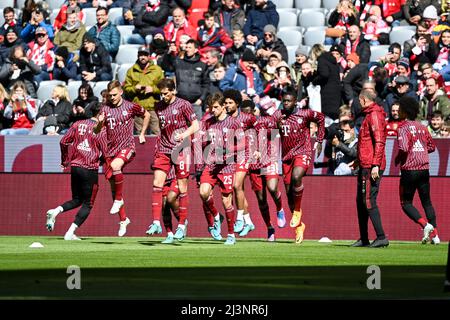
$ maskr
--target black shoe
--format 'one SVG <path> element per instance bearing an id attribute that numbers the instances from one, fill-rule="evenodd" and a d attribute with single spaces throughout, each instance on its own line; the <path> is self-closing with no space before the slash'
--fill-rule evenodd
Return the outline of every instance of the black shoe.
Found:
<path id="1" fill-rule="evenodd" d="M 386 247 L 390 244 L 389 243 L 388 239 L 384 238 L 386 239 L 377 239 L 372 242 L 369 247 L 371 248 L 375 248 Z"/>
<path id="2" fill-rule="evenodd" d="M 367 247 L 371 244 L 370 243 L 367 239 L 367 241 L 363 241 L 360 239 L 351 245 L 349 246 L 352 247 Z"/>

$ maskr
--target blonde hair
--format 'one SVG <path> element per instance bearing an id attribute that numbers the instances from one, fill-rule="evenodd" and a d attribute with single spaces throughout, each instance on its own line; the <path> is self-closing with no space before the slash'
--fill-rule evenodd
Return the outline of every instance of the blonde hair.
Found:
<path id="1" fill-rule="evenodd" d="M 64 85 L 58 85 L 54 87 L 54 91 L 60 100 L 63 100 L 70 101 L 70 99 L 68 91 L 66 86 Z"/>
<path id="2" fill-rule="evenodd" d="M 237 36 L 238 37 L 244 38 L 244 34 L 242 30 L 238 29 L 232 31 L 232 36 L 230 37 L 234 40 Z"/>
<path id="3" fill-rule="evenodd" d="M 309 59 L 308 61 L 310 62 L 314 70 L 317 70 L 317 61 L 320 56 L 324 51 L 325 53 L 325 47 L 321 44 L 314 44 L 311 49 Z"/>
<path id="4" fill-rule="evenodd" d="M 9 100 L 10 98 L 8 93 L 1 83 L 0 84 L 0 103 L 1 103 L 5 100 Z"/>

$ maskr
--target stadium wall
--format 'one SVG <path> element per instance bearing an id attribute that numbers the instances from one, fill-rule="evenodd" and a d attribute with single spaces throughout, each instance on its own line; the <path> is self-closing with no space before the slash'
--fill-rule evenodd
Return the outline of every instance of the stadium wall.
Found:
<path id="1" fill-rule="evenodd" d="M 60 173 L 60 156 L 59 141 L 62 136 L 0 136 L 0 172 L 36 172 L 47 173 L 49 172 Z M 143 145 L 139 144 L 136 137 L 136 149 L 137 155 L 131 164 L 126 167 L 125 172 L 130 173 L 150 173 L 150 166 L 153 162 L 155 147 L 155 136 L 147 137 L 147 143 Z M 430 174 L 433 176 L 450 176 L 450 139 L 434 139 L 437 149 L 434 153 L 430 154 L 430 161 L 431 165 Z M 399 175 L 399 169 L 394 165 L 394 161 L 397 150 L 396 143 L 396 139 L 388 138 L 386 145 L 386 149 L 387 167 L 385 171 L 385 175 Z M 325 168 L 311 168 L 308 173 L 315 175 L 323 175 L 327 173 Z M 314 161 L 324 162 L 323 155 Z"/>
<path id="2" fill-rule="evenodd" d="M 0 235 L 54 235 L 63 236 L 72 221 L 76 210 L 58 216 L 55 231 L 50 234 L 45 228 L 45 213 L 49 208 L 53 208 L 70 198 L 70 174 L 37 174 L 3 173 L 0 177 L 1 210 L 0 217 Z M 355 202 L 356 177 L 309 176 L 304 179 L 305 191 L 303 199 L 304 221 L 307 227 L 305 235 L 306 239 L 317 239 L 326 236 L 333 240 L 340 239 L 355 239 L 359 237 Z M 421 231 L 418 225 L 414 224 L 401 210 L 398 193 L 399 177 L 383 177 L 378 201 L 385 230 L 391 240 L 409 240 L 416 241 L 421 239 Z M 127 236 L 145 236 L 145 232 L 152 219 L 151 206 L 152 174 L 127 174 L 125 178 L 124 198 L 126 202 L 126 209 L 131 222 L 128 228 Z M 76 233 L 80 236 L 116 236 L 118 229 L 118 216 L 108 214 L 112 203 L 109 185 L 101 175 L 100 180 L 100 188 L 94 208 L 86 222 Z M 431 179 L 432 200 L 436 210 L 441 240 L 450 240 L 450 205 L 447 197 L 450 189 L 450 178 L 436 177 Z M 202 211 L 202 207 L 195 182 L 191 181 L 189 187 L 190 202 L 189 207 L 189 226 L 188 237 L 208 237 L 206 222 Z M 257 227 L 248 237 L 266 238 L 266 229 L 258 211 L 256 199 L 247 181 L 246 189 L 253 221 Z M 294 238 L 293 230 L 287 227 L 283 229 L 276 228 L 276 238 Z M 275 208 L 269 198 L 273 222 L 276 224 Z M 423 211 L 416 196 L 415 203 L 423 215 Z M 220 203 L 219 194 L 215 193 L 216 203 Z M 222 234 L 226 235 L 226 224 L 222 228 Z M 287 209 L 287 202 L 284 196 L 284 205 Z M 371 238 L 375 237 L 371 227 Z M 223 209 L 220 204 L 217 209 Z"/>

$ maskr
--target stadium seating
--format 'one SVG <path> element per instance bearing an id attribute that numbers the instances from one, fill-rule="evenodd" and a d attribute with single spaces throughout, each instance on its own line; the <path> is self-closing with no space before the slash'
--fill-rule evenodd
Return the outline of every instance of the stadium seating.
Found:
<path id="1" fill-rule="evenodd" d="M 312 8 L 320 8 L 321 6 L 321 0 L 295 0 L 295 7 L 299 9 Z"/>
<path id="2" fill-rule="evenodd" d="M 121 7 L 119 8 L 111 8 L 108 13 L 108 20 L 112 23 L 116 25 L 118 25 L 119 18 L 123 17 L 122 16 L 123 9 Z"/>
<path id="3" fill-rule="evenodd" d="M 307 28 L 313 26 L 324 26 L 325 24 L 325 16 L 322 12 L 314 11 L 307 11 L 309 12 L 301 13 L 299 16 L 299 25 Z"/>
<path id="4" fill-rule="evenodd" d="M 278 28 L 278 31 L 293 30 L 298 31 L 303 34 L 306 30 L 306 28 L 299 26 L 286 26 Z"/>
<path id="5" fill-rule="evenodd" d="M 277 9 L 282 8 L 293 8 L 294 6 L 294 1 L 292 0 L 273 0 L 272 2 L 275 4 Z"/>
<path id="6" fill-rule="evenodd" d="M 416 32 L 412 30 L 408 29 L 401 29 L 397 28 L 397 29 L 391 31 L 389 35 L 390 44 L 391 43 L 397 42 L 401 45 L 403 45 L 404 42 L 410 39 L 414 36 Z"/>
<path id="7" fill-rule="evenodd" d="M 68 87 L 69 96 L 72 103 L 78 96 L 78 90 L 82 83 L 82 81 L 70 81 L 68 84 L 67 89 Z"/>
<path id="8" fill-rule="evenodd" d="M 381 45 L 379 46 L 372 46 L 370 47 L 371 51 L 371 54 L 370 61 L 377 61 L 380 57 L 385 56 L 388 52 L 389 45 Z"/>
<path id="9" fill-rule="evenodd" d="M 279 11 L 279 18 L 280 16 L 278 27 L 295 26 L 297 25 L 297 14 L 293 13 L 295 12 L 283 11 Z"/>
<path id="10" fill-rule="evenodd" d="M 283 40 L 284 44 L 287 46 L 297 46 L 301 44 L 302 42 L 302 33 L 296 30 L 292 30 L 284 29 L 285 30 L 277 32 L 277 37 Z"/>
<path id="11" fill-rule="evenodd" d="M 121 66 L 120 64 L 117 74 L 117 80 L 122 83 L 125 81 L 127 71 L 134 65 L 132 64 L 122 64 Z"/>
<path id="12" fill-rule="evenodd" d="M 94 88 L 93 86 L 93 90 L 94 96 L 95 96 L 99 98 L 100 101 L 101 99 L 101 91 L 107 88 L 109 81 L 99 81 L 101 82 L 96 82 Z"/>
<path id="13" fill-rule="evenodd" d="M 136 61 L 137 57 L 138 49 L 141 45 L 121 45 L 117 54 L 116 59 L 116 63 L 120 65 L 122 64 L 129 63 L 133 63 Z"/>
<path id="14" fill-rule="evenodd" d="M 50 15 L 49 19 L 50 19 L 52 25 L 53 25 L 58 14 L 60 10 L 61 9 L 53 9 L 53 10 Z"/>
<path id="15" fill-rule="evenodd" d="M 313 45 L 318 43 L 323 44 L 325 40 L 325 29 L 308 29 L 305 33 L 303 39 L 304 37 L 304 44 L 308 46 L 313 46 Z"/>
<path id="16" fill-rule="evenodd" d="M 339 2 L 339 0 L 323 0 L 323 7 L 329 11 L 333 11 L 336 7 Z"/>
<path id="17" fill-rule="evenodd" d="M 416 32 L 417 27 L 416 26 L 408 25 L 402 26 L 403 25 L 399 26 L 396 26 L 392 27 L 392 31 L 399 30 L 411 30 L 415 32 Z"/>
<path id="18" fill-rule="evenodd" d="M 288 52 L 288 64 L 290 65 L 294 63 L 295 61 L 295 51 L 297 50 L 298 46 L 298 45 L 294 46 L 288 46 L 286 47 Z"/>
<path id="19" fill-rule="evenodd" d="M 40 82 L 39 87 L 37 91 L 37 95 L 38 99 L 44 102 L 49 99 L 51 99 L 52 92 L 54 87 L 57 85 L 65 85 L 67 84 L 63 81 L 55 80 L 52 80 L 48 81 L 44 81 Z"/>
<path id="20" fill-rule="evenodd" d="M 16 4 L 15 8 L 21 9 L 24 8 L 25 2 L 27 0 L 16 0 Z"/>
<path id="21" fill-rule="evenodd" d="M 96 8 L 84 8 L 83 11 L 85 15 L 85 25 L 88 26 L 92 27 L 93 26 L 97 23 L 96 16 Z"/>
<path id="22" fill-rule="evenodd" d="M 3 9 L 3 8 L 0 8 L 0 26 L 4 24 L 5 20 L 4 22 Z"/>
<path id="23" fill-rule="evenodd" d="M 119 31 L 121 35 L 121 44 L 126 44 L 126 42 L 129 36 L 132 35 L 134 28 L 134 26 L 132 25 L 118 25 L 117 28 Z"/>
<path id="24" fill-rule="evenodd" d="M 203 19 L 203 14 L 208 10 L 206 9 L 201 8 L 198 8 L 194 9 L 189 13 L 188 20 L 196 29 L 198 26 L 198 22 Z"/>
<path id="25" fill-rule="evenodd" d="M 281 11 L 282 12 L 291 12 L 297 15 L 300 13 L 300 10 L 295 8 L 277 8 L 277 11 L 279 15 Z"/>
<path id="26" fill-rule="evenodd" d="M 14 0 L 2 0 L 0 1 L 1 7 L 1 8 L 10 7 L 14 7 Z"/>
<path id="27" fill-rule="evenodd" d="M 61 8 L 65 1 L 66 0 L 46 0 L 47 4 L 48 2 L 49 8 L 50 10 L 59 9 Z"/>

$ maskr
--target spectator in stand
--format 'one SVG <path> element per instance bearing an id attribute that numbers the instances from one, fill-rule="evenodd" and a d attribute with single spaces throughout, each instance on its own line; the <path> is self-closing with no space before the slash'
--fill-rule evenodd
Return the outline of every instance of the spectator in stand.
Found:
<path id="1" fill-rule="evenodd" d="M 395 85 L 393 91 L 389 94 L 387 95 L 386 100 L 386 105 L 389 109 L 389 111 L 394 103 L 394 102 L 399 101 L 402 96 L 409 96 L 415 99 L 415 100 L 419 100 L 416 94 L 412 89 L 410 83 L 410 79 L 404 76 L 399 76 L 395 78 Z"/>
<path id="2" fill-rule="evenodd" d="M 212 49 L 208 51 L 207 50 L 205 57 L 205 62 L 207 65 L 207 71 L 208 77 L 210 81 L 214 81 L 215 79 L 214 73 L 215 67 L 221 60 L 221 53 L 216 49 Z"/>
<path id="3" fill-rule="evenodd" d="M 169 43 L 175 43 L 178 49 L 180 45 L 180 37 L 186 33 L 191 39 L 196 39 L 197 35 L 196 28 L 194 27 L 187 21 L 184 10 L 180 8 L 174 8 L 172 15 L 174 19 L 165 25 L 164 29 L 165 37 Z"/>
<path id="4" fill-rule="evenodd" d="M 284 61 L 280 61 L 276 67 L 274 75 L 274 79 L 270 80 L 265 87 L 264 94 L 281 102 L 283 92 L 289 87 L 296 87 L 295 81 L 291 78 L 290 71 L 288 64 Z"/>
<path id="5" fill-rule="evenodd" d="M 44 20 L 44 15 L 43 10 L 40 6 L 36 6 L 32 11 L 32 15 L 29 21 L 25 26 L 22 31 L 20 35 L 24 42 L 28 43 L 34 39 L 35 34 L 38 27 L 42 27 L 46 29 L 50 40 L 53 40 L 54 36 L 54 32 L 53 27 Z"/>
<path id="6" fill-rule="evenodd" d="M 239 6 L 239 2 L 236 0 L 221 0 L 221 2 L 218 2 L 218 6 L 216 9 L 212 9 L 216 18 L 216 22 L 226 31 L 229 36 L 232 36 L 233 30 L 242 30 L 245 24 L 245 14 L 243 10 Z M 210 7 L 213 2 L 214 1 L 210 1 Z"/>
<path id="7" fill-rule="evenodd" d="M 450 55 L 450 30 L 444 30 L 441 34 L 438 45 L 440 50 L 437 58 L 435 64 L 434 62 L 433 68 L 439 72 L 442 76 L 445 81 L 450 81 L 450 65 L 449 61 Z"/>
<path id="8" fill-rule="evenodd" d="M 371 15 L 368 20 L 363 29 L 364 38 L 369 41 L 371 46 L 376 46 L 381 44 L 384 45 L 389 44 L 389 33 L 391 29 L 381 16 L 380 10 L 377 6 L 373 8 L 378 10 L 371 10 Z"/>
<path id="9" fill-rule="evenodd" d="M 90 35 L 101 43 L 111 56 L 112 58 L 116 57 L 121 42 L 121 38 L 120 33 L 116 26 L 108 21 L 108 9 L 104 7 L 97 7 L 96 14 L 97 24 L 93 26 L 89 29 L 88 34 Z"/>
<path id="10" fill-rule="evenodd" d="M 291 72 L 294 82 L 295 80 L 298 84 L 300 82 L 300 78 L 302 74 L 302 64 L 308 61 L 309 51 L 305 46 L 300 45 L 296 50 L 295 53 L 295 61 L 291 66 Z M 300 93 L 298 96 L 301 97 Z"/>
<path id="11" fill-rule="evenodd" d="M 67 24 L 67 16 L 68 18 L 67 12 L 69 8 L 73 10 L 77 8 L 78 16 L 79 21 L 83 22 L 85 21 L 85 17 L 84 13 L 81 9 L 78 4 L 78 0 L 68 0 L 67 3 L 63 4 L 54 21 L 53 25 L 55 32 L 56 32 L 61 29 L 63 25 Z"/>
<path id="12" fill-rule="evenodd" d="M 215 23 L 214 13 L 212 11 L 208 11 L 203 14 L 204 24 L 198 28 L 197 36 L 199 43 L 199 53 L 202 57 L 202 61 L 206 62 L 206 53 L 212 49 L 219 50 L 223 55 L 226 50 L 232 47 L 233 41 L 228 35 L 224 29 Z"/>
<path id="13" fill-rule="evenodd" d="M 220 86 L 220 82 L 224 79 L 226 72 L 226 67 L 223 63 L 219 62 L 215 65 L 213 73 L 213 79 L 210 79 L 210 86 L 209 93 L 212 94 L 216 92 L 221 92 Z"/>
<path id="14" fill-rule="evenodd" d="M 80 65 L 79 69 L 81 73 L 78 75 L 77 80 L 88 81 L 107 81 L 112 80 L 111 58 L 106 50 L 101 43 L 96 43 L 96 40 L 88 34 L 83 37 L 83 45 L 80 51 Z"/>
<path id="15" fill-rule="evenodd" d="M 265 85 L 269 82 L 275 78 L 276 69 L 279 63 L 283 61 L 281 54 L 278 52 L 274 52 L 270 54 L 268 61 L 268 63 L 262 68 L 261 73 L 262 79 Z"/>
<path id="16" fill-rule="evenodd" d="M 1 55 L 0 61 L 5 61 L 9 56 L 12 48 L 16 46 L 22 46 L 24 50 L 27 50 L 27 44 L 24 43 L 18 36 L 18 35 L 13 27 L 9 27 L 5 32 L 5 37 L 3 43 L 0 44 L 0 57 Z"/>
<path id="17" fill-rule="evenodd" d="M 432 113 L 430 123 L 427 128 L 431 135 L 435 138 L 450 138 L 450 132 L 448 126 L 446 126 L 442 112 L 439 110 L 437 110 Z"/>
<path id="18" fill-rule="evenodd" d="M 356 53 L 359 57 L 361 63 L 368 63 L 370 59 L 371 51 L 369 41 L 365 40 L 358 26 L 354 25 L 349 27 L 347 36 L 343 40 L 340 45 L 346 57 L 351 53 Z"/>
<path id="19" fill-rule="evenodd" d="M 439 53 L 439 49 L 435 43 L 432 39 L 430 35 L 426 34 L 427 35 L 419 36 L 417 38 L 416 45 L 411 49 L 411 53 L 409 57 L 411 69 L 417 71 L 420 65 L 426 63 L 434 64 L 437 58 Z M 406 51 L 405 54 L 406 57 Z"/>
<path id="20" fill-rule="evenodd" d="M 0 68 L 0 82 L 8 88 L 12 87 L 15 82 L 20 81 L 25 83 L 26 89 L 26 93 L 30 95 L 32 98 L 36 98 L 36 85 L 34 81 L 34 76 L 40 72 L 40 68 L 34 62 L 29 60 L 26 56 L 23 47 L 18 44 L 11 49 L 9 57 L 5 61 L 5 62 Z"/>
<path id="21" fill-rule="evenodd" d="M 157 135 L 160 133 L 158 117 L 155 111 L 155 105 L 159 100 L 159 90 L 157 85 L 164 77 L 163 70 L 150 59 L 150 51 L 144 47 L 139 49 L 136 63 L 128 70 L 123 88 L 124 91 L 129 100 L 136 104 L 140 105 L 150 113 L 150 121 L 149 126 L 151 133 Z M 135 117 L 135 126 L 136 132 L 141 132 L 143 124 L 143 119 Z"/>
<path id="22" fill-rule="evenodd" d="M 240 30 L 233 30 L 232 37 L 233 42 L 233 46 L 226 51 L 224 55 L 223 62 L 228 66 L 232 64 L 237 64 L 238 62 L 241 58 L 246 48 L 244 33 Z"/>
<path id="23" fill-rule="evenodd" d="M 51 80 L 51 73 L 54 67 L 55 60 L 54 45 L 48 37 L 47 32 L 45 28 L 40 27 L 36 29 L 36 39 L 28 44 L 27 58 L 36 64 L 40 68 L 40 72 L 34 76 L 34 81 L 38 83 L 38 84 L 42 81 Z"/>
<path id="24" fill-rule="evenodd" d="M 330 30 L 328 30 L 327 35 L 325 39 L 325 45 L 331 45 L 338 44 L 340 37 L 344 36 L 348 28 L 352 25 L 358 25 L 357 14 L 356 10 L 354 6 L 351 1 L 347 0 L 342 0 L 338 2 L 336 8 L 332 12 L 329 18 L 328 23 L 333 32 Z"/>
<path id="25" fill-rule="evenodd" d="M 164 55 L 168 52 L 169 46 L 169 45 L 165 38 L 163 28 L 158 28 L 160 29 L 155 29 L 153 36 L 152 42 L 151 42 L 149 47 L 150 51 L 150 59 L 156 64 L 160 66 L 161 66 Z M 181 40 L 180 38 L 180 48 L 183 47 L 184 49 L 185 41 L 183 46 L 183 36 Z M 189 37 L 186 41 L 186 43 L 189 39 Z"/>
<path id="26" fill-rule="evenodd" d="M 428 34 L 431 35 L 428 30 L 427 24 L 423 21 L 417 24 L 416 29 L 416 34 L 412 36 L 412 38 L 408 40 L 405 41 L 403 45 L 403 53 L 404 57 L 409 57 L 412 53 L 411 54 L 412 49 L 416 46 L 417 40 L 419 36 L 423 36 Z"/>
<path id="27" fill-rule="evenodd" d="M 61 30 L 57 32 L 54 42 L 57 46 L 64 46 L 68 48 L 69 52 L 77 54 L 82 44 L 83 37 L 86 33 L 86 29 L 83 23 L 79 22 L 78 13 L 79 8 L 69 8 L 67 11 L 67 23 L 62 26 Z"/>
<path id="28" fill-rule="evenodd" d="M 88 119 L 92 117 L 91 104 L 94 103 L 99 102 L 99 99 L 94 95 L 93 90 L 89 83 L 82 83 L 78 90 L 78 96 L 73 102 L 72 107 L 72 111 L 70 117 L 70 122 L 72 123 L 79 120 Z"/>
<path id="29" fill-rule="evenodd" d="M 182 10 L 186 12 L 187 10 L 191 8 L 192 4 L 192 0 L 168 0 L 169 6 L 171 10 L 172 10 L 178 7 L 182 9 Z"/>
<path id="30" fill-rule="evenodd" d="M 202 119 L 203 110 L 202 106 L 206 100 L 207 92 L 210 85 L 207 70 L 207 65 L 200 60 L 200 56 L 198 52 L 198 42 L 192 39 L 186 43 L 186 51 L 184 57 L 182 58 L 174 56 L 171 52 L 165 56 L 163 65 L 165 65 L 168 71 L 175 72 L 177 91 L 177 96 L 188 101 L 193 104 L 193 107 L 198 119 Z"/>
<path id="31" fill-rule="evenodd" d="M 439 110 L 442 114 L 446 121 L 450 114 L 450 101 L 447 96 L 440 88 L 438 83 L 436 79 L 431 77 L 426 80 L 426 92 L 423 98 L 421 99 L 420 104 L 418 115 L 416 120 L 423 121 L 430 121 L 432 116 L 433 112 Z"/>
<path id="32" fill-rule="evenodd" d="M 417 74 L 419 78 L 417 81 L 417 88 L 416 92 L 420 99 L 423 97 L 426 91 L 426 80 L 432 77 L 436 79 L 439 88 L 444 88 L 445 86 L 444 80 L 443 78 L 437 71 L 433 70 L 433 66 L 429 63 L 425 63 L 421 65 Z"/>
<path id="33" fill-rule="evenodd" d="M 397 100 L 391 107 L 390 114 L 387 123 L 386 127 L 387 135 L 390 136 L 397 136 L 397 131 L 399 124 L 400 126 L 399 109 L 399 103 Z"/>
<path id="34" fill-rule="evenodd" d="M 358 99 L 360 93 L 362 89 L 363 83 L 368 77 L 368 68 L 366 63 L 359 63 L 359 57 L 353 53 L 347 56 L 349 70 L 346 73 L 343 79 L 344 101 L 350 105 L 352 105 L 354 99 Z"/>
<path id="35" fill-rule="evenodd" d="M 3 9 L 4 24 L 0 27 L 0 37 L 6 35 L 6 31 L 11 27 L 13 28 L 16 34 L 20 34 L 22 30 L 22 28 L 18 22 L 15 18 L 15 12 L 14 8 L 10 7 L 7 7 Z"/>
<path id="36" fill-rule="evenodd" d="M 276 9 L 276 5 L 269 0 L 255 0 L 255 4 L 253 8 L 249 10 L 247 15 L 247 19 L 243 29 L 248 45 L 252 46 L 256 46 L 259 41 L 263 39 L 264 35 L 264 27 L 267 25 L 271 25 L 277 28 L 279 21 L 279 15 Z"/>
<path id="37" fill-rule="evenodd" d="M 333 172 L 334 175 L 352 175 L 356 172 L 348 165 L 357 159 L 357 145 L 358 139 L 355 130 L 355 126 L 353 120 L 343 120 L 339 122 L 339 127 L 340 131 L 332 138 L 331 142 L 332 146 Z"/>
<path id="38" fill-rule="evenodd" d="M 430 5 L 431 6 L 426 7 L 424 11 L 422 19 L 426 24 L 428 28 L 428 33 L 432 34 L 433 41 L 435 36 L 439 36 L 440 32 L 439 31 L 440 28 L 438 28 L 439 16 L 438 16 L 436 8 L 434 6 Z"/>
<path id="39" fill-rule="evenodd" d="M 320 85 L 321 89 L 320 91 L 322 108 L 321 112 L 325 114 L 329 119 L 334 120 L 338 118 L 338 111 L 341 104 L 341 84 L 339 72 L 339 67 L 335 58 L 330 52 L 324 52 L 319 56 L 318 61 L 317 76 L 312 83 L 315 85 Z M 326 122 L 330 122 L 330 120 L 326 120 Z"/>
<path id="40" fill-rule="evenodd" d="M 32 19 L 33 11 L 37 8 L 38 8 L 42 11 L 44 18 L 44 20 L 49 21 L 49 17 L 50 13 L 48 9 L 49 9 L 49 7 L 47 3 L 40 0 L 25 0 L 25 2 L 23 5 L 22 12 L 21 16 L 19 20 L 21 24 L 22 28 L 23 27 Z"/>
<path id="41" fill-rule="evenodd" d="M 12 122 L 11 119 L 8 119 L 4 117 L 4 112 L 6 107 L 9 103 L 10 97 L 8 93 L 1 83 L 0 84 L 0 130 L 5 129 L 11 127 Z"/>
<path id="42" fill-rule="evenodd" d="M 411 24 L 418 24 L 423 18 L 425 9 L 432 4 L 435 8 L 438 14 L 440 10 L 440 6 L 437 0 L 423 0 L 419 1 L 411 0 L 407 0 L 403 8 L 403 13 L 406 20 Z"/>
<path id="43" fill-rule="evenodd" d="M 344 74 L 348 71 L 348 63 L 346 59 L 344 57 L 344 53 L 341 46 L 336 45 L 334 45 L 330 47 L 330 52 L 335 58 L 338 64 L 339 68 L 340 79 L 342 80 L 344 78 Z M 358 55 L 354 54 L 353 57 L 357 56 Z M 358 65 L 359 63 L 359 56 L 358 58 Z"/>
<path id="44" fill-rule="evenodd" d="M 44 121 L 44 134 L 52 135 L 61 134 L 65 133 L 69 127 L 70 123 L 70 116 L 72 111 L 72 107 L 66 86 L 62 85 L 58 85 L 53 88 L 52 94 L 52 98 L 46 101 L 43 106 L 39 110 L 37 116 L 37 121 Z"/>
<path id="45" fill-rule="evenodd" d="M 39 100 L 35 100 L 28 96 L 25 83 L 18 81 L 11 87 L 11 98 L 9 102 L 5 107 L 3 116 L 7 119 L 12 119 L 12 124 L 11 128 L 1 130 L 0 135 L 28 135 L 34 124 L 37 112 L 39 108 Z"/>
<path id="46" fill-rule="evenodd" d="M 53 80 L 59 80 L 63 81 L 67 83 L 70 79 L 76 79 L 78 74 L 78 69 L 77 65 L 74 61 L 75 54 L 68 52 L 67 47 L 61 46 L 56 49 L 55 54 L 55 62 L 53 70 Z"/>
<path id="47" fill-rule="evenodd" d="M 302 100 L 306 98 L 309 98 L 308 88 L 312 83 L 316 76 L 316 72 L 312 67 L 311 63 L 307 61 L 302 64 L 301 73 L 301 75 L 299 80 L 297 83 L 298 96 L 299 100 Z"/>
<path id="48" fill-rule="evenodd" d="M 403 8 L 403 6 L 406 0 L 381 0 L 379 6 L 380 4 L 383 19 L 392 27 L 400 26 L 400 21 L 404 19 Z"/>
<path id="49" fill-rule="evenodd" d="M 255 66 L 257 59 L 254 53 L 249 49 L 247 49 L 242 56 L 242 57 L 236 65 L 229 66 L 224 78 L 220 84 L 220 88 L 223 92 L 228 89 L 235 89 L 241 92 L 244 98 L 255 98 L 259 101 L 259 96 L 263 95 L 263 86 L 260 75 Z"/>
<path id="50" fill-rule="evenodd" d="M 139 10 L 133 20 L 134 28 L 132 36 L 128 38 L 128 43 L 133 44 L 149 45 L 152 40 L 152 34 L 156 28 L 164 27 L 170 14 L 170 9 L 165 1 L 155 0 L 148 0 Z"/>
<path id="51" fill-rule="evenodd" d="M 264 67 L 267 63 L 271 54 L 274 52 L 277 52 L 281 54 L 282 60 L 288 61 L 288 54 L 287 49 L 283 41 L 276 36 L 277 31 L 275 26 L 269 24 L 264 27 L 263 41 L 259 42 L 256 46 L 256 54 L 260 67 Z"/>
<path id="52" fill-rule="evenodd" d="M 379 64 L 384 67 L 387 71 L 387 75 L 390 77 L 397 72 L 397 63 L 399 60 L 401 56 L 401 45 L 398 43 L 393 43 L 389 46 L 388 51 L 388 53 L 384 56 L 379 59 Z"/>

